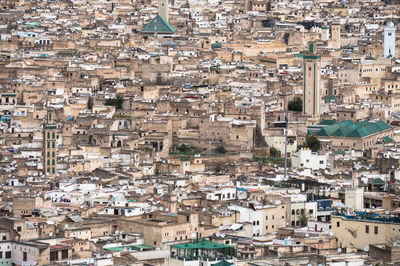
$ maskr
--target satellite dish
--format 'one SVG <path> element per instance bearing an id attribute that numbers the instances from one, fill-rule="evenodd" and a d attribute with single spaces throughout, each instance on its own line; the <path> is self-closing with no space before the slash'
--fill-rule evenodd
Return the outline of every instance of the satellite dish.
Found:
<path id="1" fill-rule="evenodd" d="M 203 221 L 201 221 L 201 225 L 204 225 L 206 223 Z"/>
<path id="2" fill-rule="evenodd" d="M 220 233 L 218 231 L 216 234 L 216 237 L 220 237 Z"/>
<path id="3" fill-rule="evenodd" d="M 288 236 L 288 240 L 291 240 L 291 236 Z"/>
<path id="4" fill-rule="evenodd" d="M 159 206 L 159 210 L 162 211 L 163 209 L 162 205 L 160 208 Z"/>
<path id="5" fill-rule="evenodd" d="M 364 251 L 368 252 L 369 250 L 369 245 L 367 245 L 364 247 Z"/>
<path id="6" fill-rule="evenodd" d="M 179 208 L 179 212 L 183 211 L 181 210 L 183 209 Z"/>
<path id="7" fill-rule="evenodd" d="M 334 233 L 332 232 L 329 233 L 330 236 L 334 236 Z"/>
<path id="8" fill-rule="evenodd" d="M 193 205 L 196 207 L 199 205 L 197 203 Z"/>
<path id="9" fill-rule="evenodd" d="M 168 212 L 169 210 L 169 208 L 166 208 L 165 211 Z"/>
<path id="10" fill-rule="evenodd" d="M 385 213 L 387 215 L 390 213 L 389 210 L 386 210 Z"/>
<path id="11" fill-rule="evenodd" d="M 109 259 L 112 258 L 112 254 L 107 254 L 106 257 L 107 258 Z"/>
<path id="12" fill-rule="evenodd" d="M 341 248 L 337 248 L 339 249 L 337 250 L 339 253 L 343 251 L 342 250 Z"/>
<path id="13" fill-rule="evenodd" d="M 221 234 L 221 236 L 220 234 L 221 238 L 225 238 L 225 234 Z"/>
<path id="14" fill-rule="evenodd" d="M 398 243 L 397 242 L 393 242 L 393 246 L 396 247 L 398 246 Z"/>
<path id="15" fill-rule="evenodd" d="M 117 230 L 116 229 L 115 234 L 119 234 L 119 231 Z"/>
<path id="16" fill-rule="evenodd" d="M 305 236 L 308 238 L 309 236 L 309 234 L 307 232 Z"/>
<path id="17" fill-rule="evenodd" d="M 193 237 L 191 238 L 193 238 L 197 237 L 196 236 L 195 232 L 194 234 L 193 232 L 191 236 Z"/>
<path id="18" fill-rule="evenodd" d="M 205 212 L 206 210 L 206 208 L 203 208 L 202 211 Z"/>

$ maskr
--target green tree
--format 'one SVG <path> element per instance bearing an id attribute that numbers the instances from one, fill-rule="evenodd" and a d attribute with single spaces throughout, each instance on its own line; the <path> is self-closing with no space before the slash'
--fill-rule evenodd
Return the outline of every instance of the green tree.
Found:
<path id="1" fill-rule="evenodd" d="M 226 152 L 226 150 L 224 146 L 220 145 L 215 149 L 215 151 L 216 153 L 221 154 L 225 154 Z"/>
<path id="2" fill-rule="evenodd" d="M 321 149 L 321 144 L 319 140 L 315 136 L 309 135 L 306 138 L 306 143 L 305 147 L 309 148 L 313 151 L 315 152 Z"/>
<path id="3" fill-rule="evenodd" d="M 270 149 L 270 156 L 273 157 L 278 157 L 279 156 L 279 152 L 276 148 L 272 147 Z"/>
<path id="4" fill-rule="evenodd" d="M 291 101 L 289 101 L 288 106 L 288 110 L 292 111 L 301 112 L 302 110 L 302 99 L 300 97 L 296 97 Z"/>
<path id="5" fill-rule="evenodd" d="M 115 106 L 117 110 L 118 109 L 122 109 L 123 102 L 123 98 L 121 96 L 117 96 L 116 98 L 111 99 L 107 99 L 105 103 L 106 106 Z"/>
<path id="6" fill-rule="evenodd" d="M 307 226 L 309 218 L 309 216 L 308 218 L 304 211 L 303 210 L 299 216 L 298 214 L 298 218 L 299 224 L 302 228 L 303 227 Z"/>

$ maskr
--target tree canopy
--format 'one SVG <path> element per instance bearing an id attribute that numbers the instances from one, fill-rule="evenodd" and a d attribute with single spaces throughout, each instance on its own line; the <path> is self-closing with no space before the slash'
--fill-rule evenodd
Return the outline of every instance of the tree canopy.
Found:
<path id="1" fill-rule="evenodd" d="M 301 112 L 302 110 L 302 99 L 300 97 L 296 97 L 291 101 L 289 101 L 288 106 L 288 110 L 292 111 Z"/>
<path id="2" fill-rule="evenodd" d="M 117 110 L 118 109 L 122 109 L 123 102 L 123 98 L 120 96 L 115 97 L 117 98 L 108 99 L 106 100 L 105 105 L 108 106 L 115 106 Z"/>
<path id="3" fill-rule="evenodd" d="M 315 152 L 321 149 L 321 144 L 319 140 L 315 136 L 309 135 L 308 135 L 306 139 L 306 144 L 305 146 Z"/>

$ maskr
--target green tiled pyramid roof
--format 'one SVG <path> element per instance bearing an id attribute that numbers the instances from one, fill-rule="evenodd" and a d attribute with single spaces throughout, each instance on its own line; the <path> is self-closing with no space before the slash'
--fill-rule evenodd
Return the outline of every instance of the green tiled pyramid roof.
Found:
<path id="1" fill-rule="evenodd" d="M 391 126 L 382 121 L 377 122 L 373 123 L 368 121 L 364 121 L 356 123 L 353 123 L 350 119 L 339 123 L 327 126 L 323 128 L 319 131 L 317 133 L 318 136 L 333 136 L 346 137 L 361 138 L 373 134 L 386 130 L 391 128 Z"/>
<path id="2" fill-rule="evenodd" d="M 158 15 L 153 19 L 141 29 L 141 32 L 144 33 L 148 33 L 153 34 L 157 32 L 158 33 L 172 33 L 176 30 L 174 28 L 159 15 Z"/>

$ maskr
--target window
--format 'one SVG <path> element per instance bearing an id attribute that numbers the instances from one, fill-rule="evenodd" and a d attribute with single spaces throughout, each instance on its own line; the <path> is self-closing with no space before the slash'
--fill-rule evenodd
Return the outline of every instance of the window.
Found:
<path id="1" fill-rule="evenodd" d="M 58 260 L 58 251 L 51 251 L 50 254 L 50 261 L 54 261 Z"/>
<path id="2" fill-rule="evenodd" d="M 322 160 L 321 159 L 320 164 L 324 164 L 324 161 Z"/>
<path id="3" fill-rule="evenodd" d="M 378 226 L 374 226 L 374 234 L 378 234 Z"/>
<path id="4" fill-rule="evenodd" d="M 47 164 L 49 167 L 50 163 L 50 160 L 47 160 Z"/>
<path id="5" fill-rule="evenodd" d="M 23 252 L 23 261 L 27 261 L 27 252 Z"/>
<path id="6" fill-rule="evenodd" d="M 268 220 L 268 216 L 264 217 L 267 219 L 265 220 Z"/>
<path id="7" fill-rule="evenodd" d="M 50 148 L 50 142 L 47 142 L 47 148 Z"/>
<path id="8" fill-rule="evenodd" d="M 21 232 L 22 230 L 23 229 L 19 226 L 18 228 L 17 226 L 17 232 Z"/>
<path id="9" fill-rule="evenodd" d="M 52 138 L 55 139 L 55 133 L 53 131 L 52 136 Z"/>
<path id="10" fill-rule="evenodd" d="M 50 136 L 50 132 L 47 133 L 47 137 L 49 140 Z"/>
<path id="11" fill-rule="evenodd" d="M 50 152 L 47 152 L 47 157 L 50 157 Z"/>
<path id="12" fill-rule="evenodd" d="M 309 212 L 309 214 L 313 214 L 313 209 L 310 209 Z"/>
<path id="13" fill-rule="evenodd" d="M 6 259 L 10 259 L 11 257 L 11 251 L 6 251 L 5 253 L 5 257 Z"/>
<path id="14" fill-rule="evenodd" d="M 52 142 L 52 148 L 55 148 L 55 142 Z"/>
<path id="15" fill-rule="evenodd" d="M 369 225 L 366 225 L 365 228 L 365 233 L 369 234 Z"/>
<path id="16" fill-rule="evenodd" d="M 337 222 L 337 227 L 340 227 L 340 222 Z"/>
<path id="17" fill-rule="evenodd" d="M 62 250 L 62 254 L 61 255 L 62 259 L 68 259 L 68 250 Z"/>
<path id="18" fill-rule="evenodd" d="M 0 260 L 3 256 L 3 252 L 0 252 Z"/>
<path id="19" fill-rule="evenodd" d="M 52 155 L 52 157 L 55 157 L 55 152 L 53 150 Z"/>

